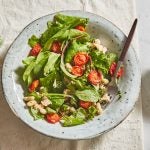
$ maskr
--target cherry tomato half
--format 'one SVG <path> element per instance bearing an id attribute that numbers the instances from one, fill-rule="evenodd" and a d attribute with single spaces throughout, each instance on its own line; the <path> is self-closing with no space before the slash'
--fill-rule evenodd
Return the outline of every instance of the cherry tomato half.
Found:
<path id="1" fill-rule="evenodd" d="M 72 73 L 73 74 L 77 76 L 82 76 L 83 74 L 83 68 L 80 66 L 73 66 L 71 71 Z"/>
<path id="2" fill-rule="evenodd" d="M 76 66 L 80 66 L 84 65 L 88 62 L 89 58 L 88 54 L 84 52 L 81 52 L 77 53 L 74 57 L 74 63 Z"/>
<path id="3" fill-rule="evenodd" d="M 94 70 L 90 71 L 90 72 L 88 76 L 88 80 L 91 84 L 96 85 L 100 83 L 102 79 L 102 75 L 101 72 L 95 71 L 97 70 Z"/>
<path id="4" fill-rule="evenodd" d="M 119 78 L 123 76 L 124 72 L 124 68 L 122 67 L 120 67 L 119 71 L 117 73 L 117 78 Z"/>
<path id="5" fill-rule="evenodd" d="M 54 124 L 55 124 L 55 123 L 60 121 L 60 116 L 56 113 L 50 113 L 52 114 L 47 114 L 46 117 L 47 122 Z"/>
<path id="6" fill-rule="evenodd" d="M 113 62 L 110 67 L 109 72 L 111 76 L 113 76 L 115 72 L 117 66 L 116 62 Z M 119 71 L 117 73 L 117 78 L 118 78 L 122 77 L 124 72 L 124 68 L 122 67 L 120 67 Z"/>
<path id="7" fill-rule="evenodd" d="M 32 56 L 37 56 L 41 50 L 42 49 L 39 43 L 37 43 L 31 50 L 29 55 Z"/>
<path id="8" fill-rule="evenodd" d="M 85 31 L 85 27 L 81 25 L 79 25 L 74 28 L 81 31 Z"/>
<path id="9" fill-rule="evenodd" d="M 92 104 L 92 102 L 89 102 L 80 100 L 79 103 L 79 105 L 83 108 L 88 109 Z"/>
<path id="10" fill-rule="evenodd" d="M 61 53 L 61 44 L 62 46 L 61 42 L 57 41 L 53 42 L 53 43 L 51 47 L 51 51 L 55 52 L 56 53 Z"/>
<path id="11" fill-rule="evenodd" d="M 113 62 L 110 67 L 109 72 L 111 76 L 113 76 L 115 72 L 116 66 L 117 66 L 116 62 Z"/>
<path id="12" fill-rule="evenodd" d="M 35 80 L 30 84 L 29 88 L 29 92 L 34 92 L 35 90 L 39 85 L 39 80 Z"/>

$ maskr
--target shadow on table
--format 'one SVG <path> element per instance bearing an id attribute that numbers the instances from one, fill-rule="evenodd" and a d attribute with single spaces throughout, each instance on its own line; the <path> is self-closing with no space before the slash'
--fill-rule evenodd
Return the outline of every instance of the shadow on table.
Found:
<path id="1" fill-rule="evenodd" d="M 141 93 L 142 99 L 142 103 L 143 117 L 147 119 L 150 119 L 150 69 L 149 71 L 142 75 L 142 83 L 141 88 L 142 86 Z"/>

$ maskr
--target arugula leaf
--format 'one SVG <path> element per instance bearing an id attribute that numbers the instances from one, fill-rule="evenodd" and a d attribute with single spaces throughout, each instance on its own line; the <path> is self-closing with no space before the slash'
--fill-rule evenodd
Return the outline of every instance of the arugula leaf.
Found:
<path id="1" fill-rule="evenodd" d="M 30 39 L 29 37 L 28 44 L 31 46 L 29 47 L 34 47 L 38 42 L 39 44 L 39 38 L 38 38 L 34 35 L 32 35 Z"/>
<path id="2" fill-rule="evenodd" d="M 60 54 L 55 54 L 57 53 L 50 52 L 50 53 L 47 64 L 45 65 L 44 70 L 44 75 L 47 76 L 54 68 L 56 62 L 60 56 Z"/>
<path id="3" fill-rule="evenodd" d="M 92 89 L 87 89 L 83 90 L 80 91 L 78 89 L 75 93 L 75 94 L 80 100 L 92 102 L 97 102 L 99 100 L 100 96 L 98 92 L 96 90 Z"/>
<path id="4" fill-rule="evenodd" d="M 40 114 L 38 110 L 31 107 L 29 109 L 30 114 L 33 116 L 34 120 L 37 120 L 45 118 L 44 117 L 44 115 Z"/>

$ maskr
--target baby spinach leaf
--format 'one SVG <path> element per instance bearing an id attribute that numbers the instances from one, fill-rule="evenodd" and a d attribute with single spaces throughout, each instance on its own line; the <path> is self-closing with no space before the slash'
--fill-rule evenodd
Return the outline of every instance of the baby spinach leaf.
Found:
<path id="1" fill-rule="evenodd" d="M 61 107 L 64 102 L 65 98 L 65 97 L 58 94 L 53 95 L 51 94 L 52 95 L 48 94 L 47 96 L 50 100 L 52 103 L 50 107 L 55 110 L 56 110 Z"/>
<path id="2" fill-rule="evenodd" d="M 78 89 L 75 93 L 75 94 L 80 100 L 92 102 L 97 102 L 99 100 L 100 96 L 98 92 L 96 90 L 92 89 L 87 89 L 83 90 L 80 91 Z"/>

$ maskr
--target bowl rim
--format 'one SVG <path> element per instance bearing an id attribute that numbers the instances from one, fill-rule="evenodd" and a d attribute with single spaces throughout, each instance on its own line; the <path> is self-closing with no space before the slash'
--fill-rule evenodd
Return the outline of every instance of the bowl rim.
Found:
<path id="1" fill-rule="evenodd" d="M 4 76 L 4 66 L 8 52 L 12 46 L 14 42 L 15 42 L 25 29 L 29 26 L 34 22 L 41 19 L 42 18 L 59 13 L 74 12 L 79 12 L 88 14 L 92 14 L 93 15 L 101 18 L 112 24 L 113 26 L 117 28 L 117 30 L 121 32 L 124 36 L 126 38 L 127 38 L 126 34 L 116 25 L 112 22 L 104 17 L 99 15 L 92 12 L 80 10 L 63 10 L 61 11 L 56 11 L 56 12 L 45 15 L 42 16 L 35 19 L 28 24 L 23 28 L 12 42 L 8 48 L 8 50 L 5 55 L 2 64 L 2 72 L 1 76 L 2 92 L 3 95 L 2 96 L 4 95 L 4 99 L 8 102 L 7 103 L 17 118 L 18 118 L 29 127 L 33 130 L 36 131 L 41 134 L 45 136 L 51 137 L 56 139 L 67 140 L 86 140 L 103 135 L 103 134 L 108 132 L 115 128 L 126 119 L 133 110 L 138 100 L 140 94 L 141 84 L 141 71 L 139 63 L 139 58 L 137 54 L 137 53 L 132 45 L 130 46 L 134 52 L 135 58 L 138 65 L 137 65 L 139 70 L 140 82 L 138 89 L 138 93 L 135 98 L 136 100 L 133 107 L 132 108 L 122 120 L 121 120 L 112 127 L 107 130 L 104 131 L 99 133 L 92 136 L 90 136 L 82 138 L 75 137 L 73 138 L 64 138 L 56 136 L 54 136 L 44 133 L 41 131 L 35 128 L 34 128 L 26 122 L 20 117 L 18 115 L 14 108 L 11 105 L 8 100 L 6 92 L 4 88 L 3 80 Z"/>

